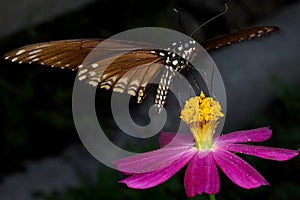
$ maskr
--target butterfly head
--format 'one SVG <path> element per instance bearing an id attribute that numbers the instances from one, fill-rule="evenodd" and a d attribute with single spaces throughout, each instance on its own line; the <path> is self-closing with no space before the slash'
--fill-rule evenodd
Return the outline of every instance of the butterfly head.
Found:
<path id="1" fill-rule="evenodd" d="M 158 55 L 163 58 L 163 64 L 166 66 L 171 67 L 176 70 L 174 71 L 179 71 L 189 65 L 189 61 L 193 58 L 197 43 L 193 40 L 188 40 L 184 41 L 181 41 L 175 42 L 169 47 L 164 50 L 158 50 L 152 51 L 153 53 Z"/>
<path id="2" fill-rule="evenodd" d="M 182 58 L 187 60 L 190 59 L 193 52 L 194 51 L 196 50 L 196 41 L 194 40 L 185 40 L 181 41 L 175 42 L 172 44 L 172 49 L 169 49 L 176 53 L 180 55 Z"/>

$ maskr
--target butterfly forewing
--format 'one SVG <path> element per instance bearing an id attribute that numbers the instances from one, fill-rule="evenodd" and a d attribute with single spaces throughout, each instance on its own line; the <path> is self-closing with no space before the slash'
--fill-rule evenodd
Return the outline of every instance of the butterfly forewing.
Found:
<path id="1" fill-rule="evenodd" d="M 83 62 L 86 56 L 90 53 L 92 49 L 96 47 L 102 40 L 96 39 L 90 39 L 86 40 L 69 40 L 55 41 L 30 45 L 25 46 L 12 51 L 8 52 L 4 57 L 14 62 L 25 63 L 35 63 L 55 67 L 75 69 Z"/>
<path id="2" fill-rule="evenodd" d="M 13 61 L 11 62 L 28 63 L 33 63 L 45 65 L 54 67 L 74 69 L 81 65 L 89 53 L 99 54 L 96 47 L 104 40 L 98 39 L 75 39 L 73 40 L 68 40 L 54 41 L 29 45 L 13 50 L 5 54 L 4 58 Z M 111 55 L 115 55 L 116 51 L 127 51 L 138 47 L 143 45 L 137 42 L 116 40 L 106 40 L 105 45 L 106 48 L 100 48 L 102 57 L 110 57 Z M 105 50 L 105 52 L 102 51 Z"/>
<path id="3" fill-rule="evenodd" d="M 220 48 L 221 47 L 229 45 L 236 42 L 240 42 L 245 40 L 249 40 L 261 37 L 262 36 L 278 30 L 280 28 L 273 26 L 264 26 L 260 27 L 256 27 L 243 30 L 223 35 L 217 37 L 203 42 L 201 44 L 207 51 Z"/>

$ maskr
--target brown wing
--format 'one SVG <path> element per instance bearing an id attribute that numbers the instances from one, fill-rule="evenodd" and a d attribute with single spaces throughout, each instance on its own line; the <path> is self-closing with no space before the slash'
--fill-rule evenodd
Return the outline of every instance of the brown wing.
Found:
<path id="1" fill-rule="evenodd" d="M 243 30 L 223 35 L 207 40 L 200 44 L 207 50 L 207 51 L 220 48 L 221 47 L 229 45 L 235 42 L 240 42 L 246 40 L 250 40 L 256 38 L 258 38 L 262 36 L 273 32 L 279 30 L 279 28 L 275 26 L 264 26 L 260 27 L 256 27 Z"/>
<path id="2" fill-rule="evenodd" d="M 96 39 L 78 39 L 76 40 L 66 40 L 49 42 L 30 45 L 13 50 L 4 55 L 5 59 L 11 60 L 12 62 L 27 63 L 33 63 L 55 67 L 72 69 L 73 70 L 78 69 L 79 80 L 84 80 L 88 83 L 94 86 L 99 86 L 100 88 L 111 89 L 117 92 L 126 92 L 134 96 L 138 93 L 138 101 L 141 102 L 147 88 L 148 84 L 154 80 L 158 74 L 162 65 L 163 57 L 161 57 L 151 51 L 151 46 L 147 44 L 129 41 L 113 40 L 106 40 L 103 48 L 95 48 L 104 40 Z M 203 42 L 202 45 L 206 50 L 211 50 L 220 47 L 228 45 L 234 42 L 255 38 L 274 31 L 278 29 L 277 27 L 269 26 L 252 28 L 225 35 Z M 121 56 L 119 54 L 123 52 L 127 52 Z M 145 46 L 149 46 L 149 49 L 145 49 Z M 133 50 L 139 47 L 139 50 Z M 98 56 L 100 53 L 101 57 Z"/>
<path id="3" fill-rule="evenodd" d="M 139 47 L 143 48 L 152 46 L 147 44 L 129 41 L 113 40 L 106 40 L 104 45 L 99 48 L 98 45 L 104 40 L 96 39 L 80 39 L 76 40 L 69 40 L 55 41 L 30 45 L 19 48 L 9 52 L 4 55 L 5 59 L 11 60 L 12 62 L 27 63 L 33 63 L 55 67 L 72 69 L 73 70 L 79 70 L 79 80 L 83 80 L 92 85 L 122 93 L 126 92 L 134 96 L 138 93 L 138 101 L 141 102 L 142 98 L 146 91 L 148 84 L 154 80 L 157 75 L 161 65 L 162 58 L 148 50 L 133 50 Z"/>
<path id="4" fill-rule="evenodd" d="M 32 63 L 62 68 L 77 69 L 79 65 L 81 65 L 85 58 L 102 40 L 96 39 L 90 39 L 86 40 L 68 40 L 56 41 L 34 44 L 25 46 L 11 51 L 5 54 L 4 58 L 13 61 L 11 62 L 27 63 L 31 64 Z"/>
<path id="5" fill-rule="evenodd" d="M 162 66 L 162 58 L 152 53 L 148 50 L 134 50 L 119 56 L 119 55 L 97 60 L 97 61 L 86 66 L 84 65 L 79 71 L 79 80 L 86 80 L 90 84 L 94 86 L 99 86 L 100 88 L 111 89 L 114 91 L 124 93 L 122 92 L 126 92 L 134 96 L 138 93 L 141 98 L 145 92 L 147 85 L 155 79 Z"/>
<path id="6" fill-rule="evenodd" d="M 73 40 L 68 40 L 54 41 L 29 45 L 18 48 L 9 52 L 4 55 L 4 58 L 9 60 L 13 62 L 26 63 L 33 63 L 55 67 L 73 69 L 77 69 L 83 62 L 89 53 L 93 50 L 93 54 L 99 54 L 96 47 L 105 40 L 97 39 L 75 39 Z M 115 40 L 106 40 L 105 44 L 105 48 L 100 48 L 102 57 L 109 57 L 119 51 L 129 51 L 140 46 L 145 48 L 146 44 L 131 41 Z"/>

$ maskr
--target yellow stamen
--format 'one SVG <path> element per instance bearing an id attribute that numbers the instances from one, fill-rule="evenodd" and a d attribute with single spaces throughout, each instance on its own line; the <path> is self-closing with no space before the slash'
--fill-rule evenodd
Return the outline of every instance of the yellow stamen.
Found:
<path id="1" fill-rule="evenodd" d="M 186 103 L 184 108 L 181 112 L 180 118 L 189 126 L 190 130 L 194 136 L 195 140 L 196 146 L 199 150 L 207 150 L 211 148 L 213 144 L 212 138 L 218 123 L 218 118 L 225 116 L 221 111 L 221 105 L 210 97 L 206 97 L 202 91 L 200 96 L 194 97 L 189 99 Z"/>

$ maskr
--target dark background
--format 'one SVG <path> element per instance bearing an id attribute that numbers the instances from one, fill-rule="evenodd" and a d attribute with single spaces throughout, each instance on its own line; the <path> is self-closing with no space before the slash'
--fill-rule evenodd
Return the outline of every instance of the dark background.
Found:
<path id="1" fill-rule="evenodd" d="M 82 145 L 75 129 L 72 117 L 72 91 L 73 83 L 76 73 L 66 70 L 54 69 L 37 65 L 21 65 L 0 59 L 0 176 L 2 183 L 16 173 L 27 173 L 24 163 L 32 161 L 40 161 L 46 158 L 59 155 L 68 147 L 75 144 Z M 122 1 L 110 1 L 106 0 L 88 3 L 70 11 L 66 9 L 63 13 L 43 21 L 3 35 L 0 39 L 0 55 L 15 48 L 29 44 L 54 40 L 78 38 L 106 38 L 123 31 L 134 28 L 148 26 L 155 26 L 169 28 L 182 31 L 173 8 L 178 9 L 182 14 L 182 23 L 188 34 L 192 32 L 195 28 L 219 13 L 224 9 L 223 1 L 179 1 L 136 1 L 132 0 Z M 99 167 L 99 171 L 92 182 L 79 172 L 82 183 L 74 188 L 66 188 L 64 192 L 49 191 L 46 195 L 42 190 L 32 195 L 37 195 L 44 199 L 150 199 L 156 198 L 167 199 L 184 199 L 183 176 L 184 170 L 165 184 L 146 191 L 129 190 L 116 182 L 122 177 L 119 173 L 105 167 Z M 299 145 L 300 96 L 299 85 L 280 80 L 274 80 L 277 90 L 275 95 L 258 115 L 252 117 L 248 124 L 242 124 L 235 129 L 252 128 L 269 124 L 274 132 L 273 138 L 264 144 L 272 146 L 297 149 Z M 295 199 L 300 196 L 299 170 L 300 166 L 298 158 L 282 163 L 243 156 L 270 182 L 271 187 L 264 187 L 250 191 L 239 188 L 229 181 L 225 176 L 221 175 L 221 190 L 216 199 Z M 222 17 L 211 22 L 196 33 L 194 37 L 200 42 L 209 38 L 251 26 L 261 20 L 275 15 L 289 6 L 293 6 L 296 1 L 270 0 L 262 2 L 258 0 L 246 1 L 231 0 L 227 2 L 229 6 L 229 12 Z M 102 121 L 107 127 L 113 140 L 118 140 L 114 133 L 115 128 L 109 112 L 104 105 L 109 103 L 110 91 L 97 91 L 100 117 Z M 26 15 L 34 15 L 34 1 L 28 1 L 24 8 Z M 248 41 L 237 45 L 248 45 Z M 133 147 L 141 148 L 137 143 Z"/>

